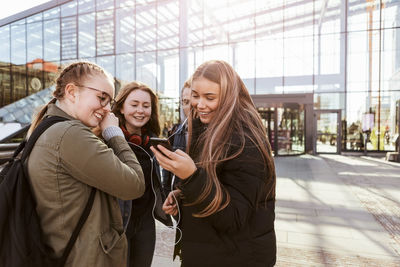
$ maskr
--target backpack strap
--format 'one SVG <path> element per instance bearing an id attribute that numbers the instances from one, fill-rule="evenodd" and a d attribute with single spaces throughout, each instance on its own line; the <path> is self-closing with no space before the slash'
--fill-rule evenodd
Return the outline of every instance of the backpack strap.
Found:
<path id="1" fill-rule="evenodd" d="M 64 250 L 62 257 L 60 258 L 57 266 L 60 267 L 64 266 L 67 259 L 78 236 L 82 228 L 88 217 L 93 205 L 95 194 L 97 190 L 93 187 L 90 195 L 85 208 L 79 220 L 77 225 L 74 230 L 68 243 L 65 249 Z"/>
<path id="2" fill-rule="evenodd" d="M 28 157 L 40 135 L 45 131 L 51 126 L 58 122 L 69 120 L 67 118 L 56 116 L 51 116 L 42 120 L 27 141 L 23 141 L 17 149 L 14 154 L 14 158 L 23 150 L 21 161 L 24 162 Z M 79 220 L 69 240 L 61 258 L 58 261 L 57 266 L 64 266 L 66 261 L 79 234 L 83 226 L 87 219 L 92 208 L 96 191 L 96 188 L 92 187 L 91 193 L 88 200 L 85 208 L 81 215 Z"/>
<path id="3" fill-rule="evenodd" d="M 20 145 L 16 150 L 13 157 L 17 156 L 22 149 L 23 149 L 23 153 L 21 159 L 22 162 L 26 162 L 25 161 L 31 152 L 36 142 L 42 133 L 48 129 L 51 126 L 58 122 L 68 120 L 67 118 L 56 116 L 51 116 L 42 120 L 37 127 L 32 133 L 28 140 L 27 141 L 23 141 Z"/>

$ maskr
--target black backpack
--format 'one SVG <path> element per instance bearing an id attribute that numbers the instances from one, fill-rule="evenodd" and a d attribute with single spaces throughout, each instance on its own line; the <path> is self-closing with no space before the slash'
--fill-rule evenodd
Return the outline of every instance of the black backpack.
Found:
<path id="1" fill-rule="evenodd" d="M 96 190 L 97 189 L 93 188 L 86 206 L 73 232 L 61 258 L 55 258 L 49 255 L 53 255 L 53 250 L 44 243 L 42 237 L 42 232 L 38 215 L 36 211 L 36 203 L 31 188 L 26 161 L 36 141 L 43 132 L 55 123 L 68 120 L 65 118 L 53 116 L 44 119 L 33 132 L 28 141 L 23 141 L 15 151 L 13 157 L 0 172 L 0 266 L 9 267 L 37 267 L 64 266 L 70 252 L 82 227 L 86 220 L 91 210 Z M 23 149 L 21 159 L 17 157 Z"/>

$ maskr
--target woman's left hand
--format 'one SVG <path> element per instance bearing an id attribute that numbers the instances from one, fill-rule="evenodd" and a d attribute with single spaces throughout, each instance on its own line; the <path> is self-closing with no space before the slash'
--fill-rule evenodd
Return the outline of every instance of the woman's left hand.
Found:
<path id="1" fill-rule="evenodd" d="M 158 150 L 152 146 L 150 147 L 162 168 L 167 170 L 173 173 L 177 176 L 182 179 L 186 179 L 192 175 L 197 169 L 196 165 L 190 156 L 184 152 L 179 149 L 174 152 L 167 149 L 161 145 L 157 145 Z"/>

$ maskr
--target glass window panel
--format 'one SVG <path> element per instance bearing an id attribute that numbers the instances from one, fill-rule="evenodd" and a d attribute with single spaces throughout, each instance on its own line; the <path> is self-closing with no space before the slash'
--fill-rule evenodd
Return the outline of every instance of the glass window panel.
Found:
<path id="1" fill-rule="evenodd" d="M 96 6 L 97 4 L 97 11 L 107 10 L 108 9 L 112 9 L 114 6 L 114 0 L 102 0 L 100 1 L 98 0 Z"/>
<path id="2" fill-rule="evenodd" d="M 30 23 L 40 21 L 43 19 L 43 14 L 42 12 L 28 17 L 26 19 L 27 23 Z"/>
<path id="3" fill-rule="evenodd" d="M 147 52 L 145 53 L 137 53 L 136 56 L 136 80 L 146 83 L 151 88 L 155 91 L 157 90 L 157 76 L 156 53 L 154 52 Z"/>
<path id="4" fill-rule="evenodd" d="M 379 29 L 380 12 L 379 7 L 379 1 L 366 1 L 352 0 L 348 0 L 348 31 L 355 31 L 371 29 Z"/>
<path id="5" fill-rule="evenodd" d="M 10 27 L 9 25 L 5 25 L 7 26 L 0 27 L 0 44 L 1 42 L 0 49 L 0 60 L 1 64 L 8 63 L 10 62 Z"/>
<path id="6" fill-rule="evenodd" d="M 136 13 L 136 47 L 137 51 L 152 51 L 156 50 L 156 3 L 151 3 L 146 5 L 137 6 Z"/>
<path id="7" fill-rule="evenodd" d="M 116 0 L 116 7 L 131 7 L 135 5 L 135 1 L 133 0 Z"/>
<path id="8" fill-rule="evenodd" d="M 157 7 L 158 13 L 157 22 L 158 26 L 157 30 L 158 38 L 158 45 L 157 47 L 159 50 L 171 48 L 177 48 L 179 45 L 179 9 L 178 2 L 160 2 Z"/>
<path id="9" fill-rule="evenodd" d="M 284 38 L 284 76 L 313 75 L 313 37 L 293 37 L 289 38 Z"/>
<path id="10" fill-rule="evenodd" d="M 59 19 L 56 19 L 52 20 L 44 21 L 44 59 L 47 61 L 59 61 L 60 59 L 60 21 Z"/>
<path id="11" fill-rule="evenodd" d="M 237 72 L 244 82 L 250 94 L 254 94 L 255 92 L 255 51 L 255 41 L 240 43 L 232 45 L 233 59 L 234 57 L 233 67 Z"/>
<path id="12" fill-rule="evenodd" d="M 382 18 L 385 18 L 382 20 L 383 24 L 383 28 L 389 28 L 396 27 L 400 26 L 400 3 L 399 1 L 391 0 L 382 0 L 383 7 L 382 12 Z"/>
<path id="13" fill-rule="evenodd" d="M 204 61 L 211 60 L 223 60 L 227 62 L 232 65 L 232 52 L 231 47 L 228 46 L 230 45 L 215 45 L 213 46 L 208 46 L 204 47 L 203 53 Z"/>
<path id="14" fill-rule="evenodd" d="M 381 56 L 381 70 L 382 80 L 384 84 L 383 89 L 386 90 L 399 90 L 400 88 L 399 84 L 400 76 L 397 74 L 400 73 L 400 27 L 395 29 L 382 30 L 383 50 Z"/>
<path id="15" fill-rule="evenodd" d="M 63 17 L 76 15 L 77 13 L 77 0 L 73 0 L 73 1 L 68 2 L 62 5 L 61 6 L 61 16 Z"/>
<path id="16" fill-rule="evenodd" d="M 256 43 L 255 61 L 256 65 L 256 88 L 255 90 L 257 94 L 276 93 L 282 93 L 283 87 L 283 43 L 282 34 L 279 34 L 272 36 L 268 39 L 257 40 Z"/>
<path id="17" fill-rule="evenodd" d="M 36 61 L 29 64 L 27 64 L 28 84 L 28 95 L 35 93 L 45 88 L 42 86 L 44 85 L 43 78 L 43 62 L 42 60 L 40 61 Z"/>
<path id="18" fill-rule="evenodd" d="M 317 93 L 319 94 L 314 94 L 314 109 L 344 109 L 345 107 L 345 94 L 343 93 Z"/>
<path id="19" fill-rule="evenodd" d="M 115 56 L 105 56 L 101 57 L 97 57 L 97 64 L 102 67 L 107 71 L 113 76 L 115 76 Z"/>
<path id="20" fill-rule="evenodd" d="M 229 19 L 227 24 L 227 28 L 229 40 L 229 42 L 246 41 L 250 39 L 254 39 L 255 35 L 255 22 L 254 17 L 255 9 L 256 5 L 254 0 L 249 0 L 247 1 L 228 1 L 228 7 L 227 12 L 229 15 Z"/>
<path id="21" fill-rule="evenodd" d="M 135 28 L 134 7 L 126 7 L 122 8 L 116 10 L 117 13 L 116 18 L 116 53 L 133 52 L 135 48 Z"/>
<path id="22" fill-rule="evenodd" d="M 94 32 L 95 34 L 95 13 L 90 13 L 92 14 L 80 15 L 78 19 L 79 25 L 79 58 L 95 57 L 95 48 L 96 46 Z"/>
<path id="23" fill-rule="evenodd" d="M 26 65 L 24 64 L 22 65 L 13 65 L 11 66 L 12 76 L 12 82 L 13 86 L 12 91 L 12 95 L 11 102 L 15 102 L 15 101 L 27 96 L 26 83 L 26 77 L 27 79 L 26 70 Z"/>
<path id="24" fill-rule="evenodd" d="M 79 14 L 93 12 L 95 11 L 95 0 L 78 0 L 78 10 Z"/>
<path id="25" fill-rule="evenodd" d="M 0 105 L 1 107 L 11 103 L 11 93 L 10 80 L 11 82 L 10 73 L 10 64 L 6 63 L 0 63 L 0 84 L 1 88 L 0 101 Z"/>
<path id="26" fill-rule="evenodd" d="M 113 54 L 114 52 L 114 20 L 113 11 L 104 11 L 102 12 L 97 12 L 97 26 L 96 30 L 97 34 L 97 55 L 102 55 Z"/>
<path id="27" fill-rule="evenodd" d="M 258 14 L 255 18 L 256 30 L 257 38 L 262 39 L 271 38 L 271 35 L 281 34 L 283 30 L 283 9 L 282 2 L 276 1 L 256 1 L 256 9 Z"/>
<path id="28" fill-rule="evenodd" d="M 28 58 L 28 62 L 32 61 L 36 59 L 43 59 L 43 39 L 42 22 L 35 22 L 37 23 L 33 23 L 27 24 L 27 38 Z"/>
<path id="29" fill-rule="evenodd" d="M 59 18 L 60 14 L 60 6 L 57 6 L 57 7 L 47 10 L 43 12 L 43 17 L 46 21 L 48 19 Z"/>
<path id="30" fill-rule="evenodd" d="M 157 65 L 158 63 L 158 72 L 157 79 L 159 83 L 158 88 L 158 92 L 166 96 L 176 98 L 178 99 L 180 94 L 179 81 L 179 51 L 174 49 L 174 50 L 159 51 L 158 54 Z"/>
<path id="31" fill-rule="evenodd" d="M 204 37 L 204 44 L 208 45 L 212 44 L 221 43 L 228 43 L 228 32 L 226 31 L 227 23 L 229 19 L 229 15 L 226 11 L 228 6 L 228 1 L 224 0 L 219 1 L 211 0 L 204 0 L 203 14 L 204 22 L 204 27 L 203 31 Z"/>
<path id="32" fill-rule="evenodd" d="M 375 81 L 379 81 L 379 31 L 362 31 L 362 32 L 348 33 L 348 48 L 347 65 L 348 63 L 347 71 L 348 91 L 355 91 L 362 90 L 360 91 L 377 90 L 378 88 L 373 85 Z M 372 47 L 368 46 L 371 40 Z"/>
<path id="33" fill-rule="evenodd" d="M 187 6 L 188 10 L 187 21 L 182 22 L 187 25 L 187 42 L 190 47 L 197 46 L 201 46 L 203 43 L 203 29 L 204 31 L 203 24 L 203 1 L 195 0 L 187 0 Z M 188 44 L 184 44 L 185 47 Z M 182 29 L 179 30 L 182 31 Z"/>
<path id="34" fill-rule="evenodd" d="M 195 48 L 188 48 L 188 75 L 191 75 L 195 70 L 198 66 L 204 62 L 203 52 L 203 48 L 202 47 L 198 48 L 194 47 Z"/>
<path id="35" fill-rule="evenodd" d="M 25 24 L 11 24 L 11 62 L 14 64 L 25 64 L 26 62 L 26 30 Z"/>
<path id="36" fill-rule="evenodd" d="M 134 80 L 135 80 L 135 55 L 132 53 L 128 54 L 116 55 L 116 78 L 121 82 L 121 86 Z"/>
<path id="37" fill-rule="evenodd" d="M 330 34 L 333 33 L 337 33 L 341 32 L 341 7 L 342 5 L 340 0 L 328 0 L 328 5 L 323 14 L 323 18 L 320 17 L 324 4 L 324 1 L 315 1 L 315 6 L 314 10 L 319 12 L 316 12 L 316 21 L 315 25 L 317 29 L 321 22 L 321 29 L 320 29 L 322 34 L 326 33 Z M 318 32 L 318 29 L 315 30 Z"/>
<path id="38" fill-rule="evenodd" d="M 76 17 L 69 17 L 65 18 L 62 18 L 61 25 L 61 38 L 62 54 L 62 58 L 65 59 L 77 58 L 77 32 Z"/>
<path id="39" fill-rule="evenodd" d="M 47 88 L 53 85 L 58 74 L 59 66 L 60 66 L 59 61 L 55 61 L 53 62 L 45 61 L 43 65 L 44 84 L 44 88 Z"/>

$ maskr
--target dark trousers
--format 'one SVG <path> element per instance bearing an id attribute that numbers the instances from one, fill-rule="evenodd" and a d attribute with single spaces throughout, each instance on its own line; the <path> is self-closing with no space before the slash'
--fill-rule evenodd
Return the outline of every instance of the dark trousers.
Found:
<path id="1" fill-rule="evenodd" d="M 138 218 L 133 218 L 133 226 L 134 224 L 133 234 L 128 240 L 128 267 L 150 267 L 152 262 L 153 257 L 155 248 L 155 241 L 156 237 L 155 222 L 152 216 L 152 209 L 148 209 L 150 210 Z"/>

